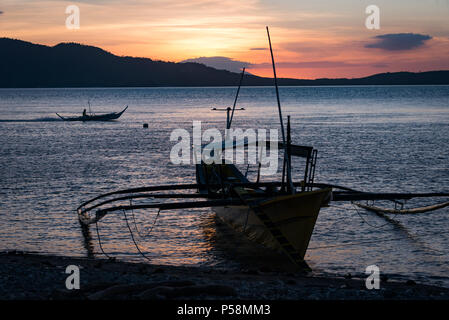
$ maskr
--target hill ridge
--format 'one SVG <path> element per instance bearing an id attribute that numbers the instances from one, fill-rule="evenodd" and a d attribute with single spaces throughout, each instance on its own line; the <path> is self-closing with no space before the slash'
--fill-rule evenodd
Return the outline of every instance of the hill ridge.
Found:
<path id="1" fill-rule="evenodd" d="M 0 87 L 6 88 L 19 87 L 128 87 L 179 86 L 235 86 L 239 81 L 240 74 L 224 70 L 218 70 L 203 64 L 191 62 L 183 63 L 169 62 L 140 57 L 119 56 L 98 47 L 72 42 L 64 42 L 53 46 L 49 46 L 8 38 L 0 38 Z M 441 70 L 416 73 L 407 71 L 382 73 L 354 79 L 340 78 L 334 79 L 324 78 L 312 80 L 284 78 L 280 78 L 278 82 L 281 86 L 328 85 L 408 85 L 431 84 L 449 84 L 449 71 Z M 244 86 L 273 86 L 273 79 L 247 74 L 244 80 Z"/>

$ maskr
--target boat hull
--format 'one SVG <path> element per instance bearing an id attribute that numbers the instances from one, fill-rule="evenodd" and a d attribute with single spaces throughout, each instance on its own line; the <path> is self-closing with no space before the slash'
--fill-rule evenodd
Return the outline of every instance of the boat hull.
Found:
<path id="1" fill-rule="evenodd" d="M 118 119 L 126 110 L 128 107 L 125 108 L 125 109 L 120 112 L 116 112 L 107 114 L 97 115 L 87 115 L 76 117 L 64 117 L 56 113 L 62 120 L 67 121 L 80 121 L 84 122 L 89 121 L 109 121 Z"/>
<path id="2" fill-rule="evenodd" d="M 258 204 L 257 208 L 246 206 L 237 206 L 217 207 L 213 208 L 218 217 L 237 231 L 243 233 L 251 240 L 272 249 L 279 251 L 285 251 L 279 240 L 274 237 L 272 232 L 267 227 L 266 223 L 260 219 L 260 212 L 264 213 L 280 232 L 283 236 L 299 255 L 303 260 L 321 207 L 330 194 L 331 189 L 316 190 L 318 191 L 304 192 L 292 195 L 274 197 Z"/>

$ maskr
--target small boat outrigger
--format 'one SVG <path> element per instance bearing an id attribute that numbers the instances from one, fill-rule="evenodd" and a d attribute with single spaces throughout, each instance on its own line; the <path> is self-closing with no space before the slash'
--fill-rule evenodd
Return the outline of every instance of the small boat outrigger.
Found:
<path id="1" fill-rule="evenodd" d="M 284 151 L 284 162 L 281 181 L 269 182 L 261 182 L 258 173 L 256 182 L 250 182 L 247 178 L 235 165 L 220 161 L 209 164 L 202 162 L 196 165 L 196 183 L 172 185 L 150 186 L 116 191 L 101 195 L 83 203 L 77 209 L 78 216 L 82 225 L 95 224 L 106 215 L 113 212 L 123 212 L 127 222 L 126 211 L 138 209 L 158 209 L 158 216 L 161 211 L 168 210 L 211 207 L 219 217 L 236 230 L 246 235 L 249 239 L 281 252 L 285 254 L 295 264 L 303 270 L 309 270 L 304 258 L 320 209 L 327 206 L 332 201 L 390 200 L 396 202 L 413 198 L 438 197 L 449 197 L 449 193 L 372 193 L 358 191 L 350 188 L 329 184 L 314 182 L 317 154 L 317 150 L 310 146 L 295 145 L 291 143 L 290 130 L 290 123 L 288 119 L 286 135 L 284 129 L 274 61 L 268 27 L 267 31 L 272 59 L 275 84 L 282 135 L 282 141 L 277 142 L 278 149 Z M 305 170 L 300 182 L 294 182 L 292 178 L 291 157 L 299 157 L 305 159 Z M 242 80 L 245 71 L 243 70 L 233 108 L 226 108 L 227 114 L 226 128 L 230 129 Z M 414 213 L 434 210 L 449 206 L 448 202 L 409 211 L 402 209 L 398 213 Z M 375 211 L 381 209 L 356 203 L 368 210 Z M 173 202 L 159 202 L 155 199 L 177 199 Z M 178 199 L 190 199 L 192 200 L 179 203 Z M 237 148 L 237 142 L 230 147 Z M 267 140 L 267 148 L 272 144 Z"/>
<path id="2" fill-rule="evenodd" d="M 82 116 L 74 117 L 64 117 L 56 113 L 56 115 L 64 121 L 106 121 L 115 120 L 117 119 L 127 110 L 128 106 L 127 106 L 120 112 L 116 112 L 104 114 L 91 114 L 93 113 L 88 114 L 84 112 Z"/>

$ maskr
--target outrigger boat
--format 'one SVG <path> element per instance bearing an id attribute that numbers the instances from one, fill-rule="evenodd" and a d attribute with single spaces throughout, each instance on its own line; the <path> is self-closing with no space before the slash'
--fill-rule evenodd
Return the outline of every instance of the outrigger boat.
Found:
<path id="1" fill-rule="evenodd" d="M 66 117 L 62 116 L 57 113 L 55 114 L 64 121 L 109 121 L 118 119 L 127 109 L 129 107 L 127 106 L 120 112 L 115 112 L 104 114 L 92 114 L 94 113 L 86 114 L 81 115 L 83 116 L 71 117 Z"/>
<path id="2" fill-rule="evenodd" d="M 423 193 L 419 194 L 403 193 L 375 193 L 363 192 L 340 186 L 314 182 L 317 154 L 317 150 L 310 146 L 295 145 L 291 143 L 289 116 L 285 135 L 275 68 L 268 26 L 267 31 L 272 60 L 275 85 L 282 136 L 282 141 L 277 142 L 278 149 L 284 152 L 282 176 L 281 181 L 267 182 L 260 182 L 260 162 L 256 181 L 252 182 L 234 165 L 223 161 L 209 164 L 202 162 L 196 165 L 196 183 L 189 184 L 150 186 L 116 191 L 101 195 L 83 203 L 77 209 L 78 217 L 83 226 L 95 224 L 106 215 L 113 212 L 122 212 L 127 220 L 126 211 L 140 209 L 158 209 L 158 214 L 165 210 L 169 210 L 210 207 L 216 212 L 217 216 L 239 232 L 243 233 L 251 240 L 283 253 L 295 264 L 303 270 L 309 270 L 304 258 L 320 209 L 327 206 L 330 201 L 388 200 L 395 202 L 418 197 L 449 197 L 449 193 Z M 292 157 L 299 157 L 305 159 L 305 169 L 301 182 L 294 182 L 292 178 L 291 161 Z M 225 109 L 227 113 L 226 129 L 230 129 L 240 88 L 245 70 L 243 69 L 233 107 Z M 449 206 L 448 202 L 422 208 L 421 212 L 434 210 Z M 381 208 L 356 203 L 366 209 L 375 211 Z M 395 213 L 416 213 L 411 210 L 395 210 Z M 178 201 L 172 202 L 159 202 L 155 199 L 173 199 Z M 193 201 L 178 202 L 179 199 L 196 199 Z M 232 142 L 232 148 L 236 148 L 240 143 Z M 186 190 L 194 191 L 189 193 L 179 192 Z M 245 142 L 241 142 L 245 146 L 249 145 Z M 142 253 L 136 243 L 137 250 Z M 271 142 L 267 142 L 267 149 Z"/>

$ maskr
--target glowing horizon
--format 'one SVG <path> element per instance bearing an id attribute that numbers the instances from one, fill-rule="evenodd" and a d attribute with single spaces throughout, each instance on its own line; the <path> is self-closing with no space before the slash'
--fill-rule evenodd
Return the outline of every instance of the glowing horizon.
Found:
<path id="1" fill-rule="evenodd" d="M 265 26 L 269 25 L 279 77 L 310 79 L 321 78 L 355 78 L 383 72 L 449 70 L 449 1 L 395 1 L 377 0 L 375 4 L 380 8 L 380 30 L 368 30 L 365 26 L 365 8 L 373 1 L 355 0 L 334 1 L 326 0 L 312 2 L 283 0 L 274 4 L 264 0 L 193 0 L 188 2 L 177 0 L 133 0 L 125 3 L 114 0 L 106 1 L 4 0 L 0 6 L 0 37 L 8 37 L 52 46 L 62 42 L 75 42 L 98 47 L 120 56 L 146 57 L 151 59 L 176 62 L 199 57 L 222 57 L 249 63 L 248 72 L 262 76 L 272 76 Z M 79 30 L 68 30 L 65 25 L 67 5 L 78 5 L 81 13 L 81 25 Z"/>

